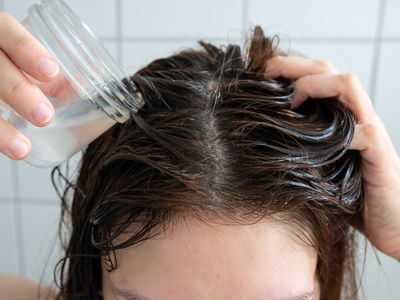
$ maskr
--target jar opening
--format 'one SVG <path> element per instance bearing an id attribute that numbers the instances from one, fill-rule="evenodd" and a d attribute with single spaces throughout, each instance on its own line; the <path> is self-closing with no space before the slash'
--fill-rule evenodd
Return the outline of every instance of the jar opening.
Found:
<path id="1" fill-rule="evenodd" d="M 122 123 L 129 119 L 132 112 L 136 112 L 145 104 L 134 83 L 130 80 L 125 80 L 130 77 L 119 65 L 100 42 L 91 30 L 72 10 L 63 0 L 42 0 L 42 5 L 33 5 L 29 11 L 30 22 L 38 37 L 43 44 L 48 46 L 50 52 L 59 52 L 53 54 L 68 79 L 81 97 L 89 99 L 114 120 Z M 52 36 L 51 46 L 45 36 Z"/>

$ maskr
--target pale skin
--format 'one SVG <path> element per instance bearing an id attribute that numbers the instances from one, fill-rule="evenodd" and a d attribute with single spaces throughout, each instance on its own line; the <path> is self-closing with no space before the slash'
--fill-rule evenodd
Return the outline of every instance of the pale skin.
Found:
<path id="1" fill-rule="evenodd" d="M 189 218 L 178 222 L 164 234 L 134 246 L 116 251 L 119 267 L 113 272 L 103 271 L 103 295 L 105 300 L 182 300 L 189 299 L 198 300 L 219 299 L 223 300 L 238 299 L 261 300 L 306 300 L 319 299 L 319 287 L 316 273 L 317 253 L 303 242 L 281 223 L 264 220 L 254 224 L 246 225 L 224 221 L 220 221 L 216 224 Z"/>
<path id="2" fill-rule="evenodd" d="M 211 299 L 206 297 L 221 299 L 265 299 L 265 294 L 282 300 L 298 293 L 310 293 L 307 299 L 318 299 L 318 285 L 315 279 L 315 254 L 313 250 L 292 239 L 287 239 L 286 229 L 276 224 L 261 222 L 253 227 L 214 225 L 214 229 L 190 219 L 186 225 L 177 226 L 175 231 L 161 238 L 149 240 L 140 245 L 117 252 L 121 261 L 118 269 L 112 273 L 104 272 L 104 295 L 106 300 L 130 298 L 116 294 L 116 288 L 125 289 L 125 294 L 135 290 L 151 300 L 167 295 L 169 299 Z M 294 108 L 310 97 L 323 98 L 335 96 L 352 110 L 357 118 L 356 132 L 349 149 L 360 150 L 362 157 L 362 173 L 364 182 L 366 235 L 377 249 L 400 261 L 400 159 L 381 120 L 375 111 L 371 100 L 355 75 L 340 73 L 327 61 L 298 57 L 276 56 L 269 61 L 265 73 L 266 78 L 273 78 L 280 75 L 296 80 L 296 96 L 292 103 Z M 61 95 L 65 84 L 59 75 L 59 66 L 44 63 L 54 60 L 44 47 L 35 39 L 12 17 L 4 13 L 0 14 L 0 98 L 35 126 L 48 126 L 54 117 L 54 109 L 44 94 Z M 28 156 L 31 150 L 31 145 L 28 139 L 6 122 L 0 119 L 0 152 L 13 159 L 20 160 Z M 0 275 L 0 299 L 31 299 L 37 290 L 38 285 L 25 279 L 6 275 Z M 56 90 L 47 90 L 45 84 L 53 80 L 60 81 Z M 33 111 L 41 103 L 50 110 L 48 116 L 44 111 Z M 143 261 L 147 265 L 158 260 L 158 267 L 144 268 Z M 180 274 L 178 278 L 164 276 L 173 270 Z M 198 250 L 194 258 L 185 247 Z M 205 269 L 211 271 L 214 276 L 204 276 Z M 233 297 L 235 291 L 242 293 L 238 298 Z M 142 268 L 140 272 L 133 272 L 133 267 Z M 135 277 L 135 285 L 127 279 Z M 175 278 L 180 284 L 171 285 Z M 285 260 L 293 263 L 279 265 Z M 232 240 L 241 247 L 233 247 Z M 239 285 L 244 279 L 247 286 Z M 299 268 L 291 272 L 294 264 Z M 24 73 L 34 79 L 34 84 Z M 249 274 L 249 264 L 253 270 Z M 15 142 L 18 137 L 22 142 Z M 148 284 L 156 282 L 157 286 Z"/>

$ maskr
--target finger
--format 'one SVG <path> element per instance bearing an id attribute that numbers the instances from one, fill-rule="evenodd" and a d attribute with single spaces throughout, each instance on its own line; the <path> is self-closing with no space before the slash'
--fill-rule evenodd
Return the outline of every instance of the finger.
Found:
<path id="1" fill-rule="evenodd" d="M 312 59 L 303 57 L 291 56 L 275 56 L 268 60 L 266 69 L 265 78 L 275 78 L 281 76 L 291 79 L 297 79 L 301 77 L 306 75 L 321 74 L 337 74 L 339 73 L 333 65 L 329 61 L 316 59 Z"/>
<path id="2" fill-rule="evenodd" d="M 372 125 L 370 124 L 356 124 L 354 132 L 353 138 L 349 146 L 349 149 L 357 150 L 361 151 L 367 149 L 370 143 L 368 137 L 372 137 L 374 135 L 369 127 Z"/>
<path id="3" fill-rule="evenodd" d="M 27 138 L 19 132 L 10 124 L 6 122 L 0 118 L 0 151 L 7 156 L 12 159 L 17 159 L 17 160 L 26 158 L 30 153 L 32 148 L 29 139 Z"/>
<path id="4" fill-rule="evenodd" d="M 348 149 L 356 150 L 361 151 L 365 160 L 372 163 L 378 159 L 383 160 L 389 156 L 388 153 L 391 151 L 395 151 L 392 143 L 389 136 L 384 127 L 384 126 L 377 123 L 367 123 L 365 124 L 356 124 L 354 133 L 353 138 L 350 144 Z"/>
<path id="5" fill-rule="evenodd" d="M 304 76 L 296 80 L 296 91 L 295 96 L 291 103 L 292 108 L 298 107 L 302 103 L 309 98 L 321 98 L 336 97 L 351 109 L 356 116 L 357 120 L 363 123 L 369 123 L 375 115 L 374 107 L 368 95 L 361 85 L 357 77 L 352 74 L 339 74 L 335 75 L 319 74 L 317 75 Z"/>
<path id="6" fill-rule="evenodd" d="M 5 53 L 0 50 L 0 99 L 1 99 L 8 104 L 23 117 L 33 124 L 39 126 L 45 126 L 54 118 L 54 111 L 53 107 L 47 98 L 38 87 L 31 82 L 9 59 Z"/>
<path id="7" fill-rule="evenodd" d="M 3 12 L 0 12 L 0 47 L 10 58 L 17 66 L 28 74 L 40 81 L 50 81 L 59 71 L 58 65 L 43 45 L 36 39 L 16 20 L 11 16 Z"/>

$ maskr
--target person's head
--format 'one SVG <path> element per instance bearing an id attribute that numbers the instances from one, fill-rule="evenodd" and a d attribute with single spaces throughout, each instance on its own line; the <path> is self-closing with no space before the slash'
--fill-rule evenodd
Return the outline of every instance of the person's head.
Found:
<path id="1" fill-rule="evenodd" d="M 359 152 L 347 149 L 354 133 L 355 117 L 338 99 L 310 99 L 294 110 L 289 107 L 295 92 L 294 81 L 283 78 L 265 79 L 269 59 L 278 53 L 274 39 L 266 38 L 260 28 L 256 27 L 245 52 L 237 44 L 219 48 L 201 41 L 202 49 L 188 49 L 165 58 L 157 59 L 131 76 L 146 102 L 145 106 L 126 123 L 116 125 L 90 144 L 84 152 L 75 186 L 70 213 L 71 232 L 61 270 L 64 299 L 138 300 L 143 298 L 128 295 L 128 291 L 135 291 L 151 300 L 252 299 L 256 300 L 295 299 L 337 299 L 343 291 L 354 292 L 353 225 L 361 227 L 361 181 Z"/>

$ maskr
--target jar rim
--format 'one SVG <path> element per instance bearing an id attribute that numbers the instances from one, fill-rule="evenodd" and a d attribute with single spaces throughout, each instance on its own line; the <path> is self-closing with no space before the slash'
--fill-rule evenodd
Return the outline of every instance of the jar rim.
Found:
<path id="1" fill-rule="evenodd" d="M 38 32 L 38 37 L 45 46 L 48 42 L 45 34 L 40 34 L 41 31 L 46 30 L 54 40 L 54 42 L 60 45 L 59 49 L 65 52 L 66 56 L 79 73 L 79 81 L 68 71 L 68 66 L 61 61 L 58 62 L 73 86 L 81 96 L 87 97 L 92 101 L 108 115 L 117 121 L 122 123 L 128 119 L 132 112 L 136 112 L 144 105 L 144 101 L 140 93 L 134 83 L 130 80 L 128 75 L 106 49 L 99 40 L 87 24 L 83 22 L 63 0 L 41 0 L 41 4 L 36 4 L 30 7 L 29 12 L 29 18 L 32 26 L 39 28 Z M 88 93 L 86 86 L 91 86 L 96 94 Z M 52 53 L 56 59 L 57 61 L 57 53 Z M 50 52 L 52 52 L 52 47 L 47 47 Z"/>

